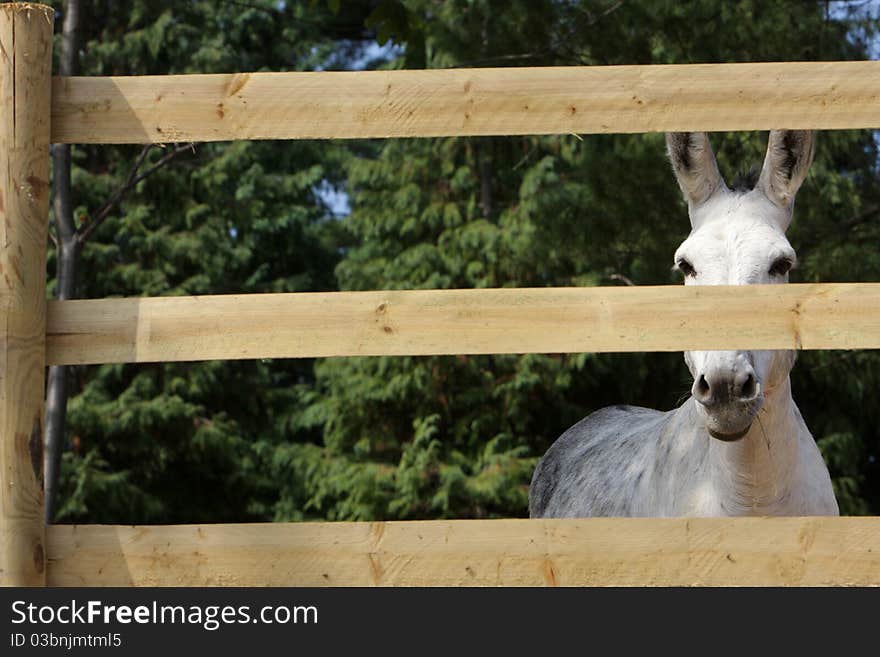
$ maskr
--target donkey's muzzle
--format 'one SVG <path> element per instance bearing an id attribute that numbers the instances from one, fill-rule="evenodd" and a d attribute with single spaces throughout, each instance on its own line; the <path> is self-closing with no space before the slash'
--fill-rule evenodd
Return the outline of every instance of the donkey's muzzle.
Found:
<path id="1" fill-rule="evenodd" d="M 758 398 L 760 386 L 751 367 L 746 367 L 730 376 L 714 376 L 702 374 L 695 380 L 692 389 L 692 394 L 697 401 L 708 409 L 714 407 L 735 404 L 751 404 Z"/>
<path id="2" fill-rule="evenodd" d="M 722 370 L 709 370 L 696 377 L 692 389 L 693 397 L 705 414 L 707 428 L 711 436 L 719 440 L 734 441 L 743 437 L 748 431 L 754 418 L 762 403 L 760 384 L 750 363 L 740 360 L 735 367 Z"/>

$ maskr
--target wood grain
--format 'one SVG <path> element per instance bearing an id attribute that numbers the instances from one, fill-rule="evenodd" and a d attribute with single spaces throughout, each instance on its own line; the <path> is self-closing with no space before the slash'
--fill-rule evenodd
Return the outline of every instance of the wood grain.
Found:
<path id="1" fill-rule="evenodd" d="M 343 72 L 250 73 L 128 77 L 58 77 L 53 84 L 52 141 L 72 143 L 160 143 L 249 139 L 303 139 L 651 132 L 655 131 L 880 128 L 880 61 L 859 61 L 472 69 Z"/>
<path id="2" fill-rule="evenodd" d="M 33 586 L 45 584 L 45 563 L 42 479 L 42 432 L 45 353 L 46 294 L 45 290 L 49 187 L 49 129 L 51 57 L 54 11 L 49 7 L 32 4 L 0 4 L 0 586 Z"/>
<path id="3" fill-rule="evenodd" d="M 820 586 L 836 585 L 880 586 L 880 518 L 811 518 L 669 519 L 492 520 L 155 526 L 51 526 L 48 531 L 49 553 L 48 582 L 50 586 Z"/>
<path id="4" fill-rule="evenodd" d="M 684 286 L 392 291 L 108 299 L 49 302 L 46 357 L 49 365 L 71 364 L 345 356 L 656 351 L 724 349 L 847 349 L 880 348 L 880 283 L 698 287 Z"/>

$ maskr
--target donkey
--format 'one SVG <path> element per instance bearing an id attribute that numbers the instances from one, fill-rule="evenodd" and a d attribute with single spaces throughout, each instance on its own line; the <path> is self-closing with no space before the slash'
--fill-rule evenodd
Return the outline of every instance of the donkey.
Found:
<path id="1" fill-rule="evenodd" d="M 686 351 L 684 359 L 694 379 L 689 400 L 669 413 L 629 406 L 606 407 L 578 422 L 557 439 L 538 464 L 531 483 L 529 505 L 531 517 L 654 516 L 839 515 L 828 470 L 792 396 L 789 375 L 795 360 L 795 351 Z M 687 202 L 692 231 L 674 255 L 675 267 L 684 274 L 686 285 L 785 284 L 797 257 L 784 234 L 791 221 L 794 198 L 807 173 L 814 154 L 814 136 L 810 131 L 772 131 L 763 166 L 754 188 L 730 190 L 723 181 L 706 133 L 667 133 L 667 150 L 679 185 Z"/>

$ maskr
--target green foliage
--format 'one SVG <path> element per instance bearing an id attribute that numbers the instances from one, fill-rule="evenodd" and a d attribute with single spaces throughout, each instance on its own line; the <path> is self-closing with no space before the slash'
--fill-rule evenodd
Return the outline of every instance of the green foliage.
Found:
<path id="1" fill-rule="evenodd" d="M 65 455 L 62 518 L 70 521 L 151 522 L 519 516 L 526 513 L 527 487 L 536 460 L 562 431 L 594 409 L 619 402 L 670 409 L 685 397 L 691 384 L 680 354 L 580 354 L 557 355 L 339 358 L 316 361 L 279 360 L 76 368 L 70 412 L 70 449 Z M 80 296 L 387 289 L 570 286 L 677 283 L 671 268 L 673 250 L 688 232 L 686 213 L 664 154 L 663 135 L 632 135 L 390 140 L 377 143 L 243 142 L 200 146 L 140 184 L 84 249 Z M 865 41 L 876 27 L 857 12 L 828 14 L 824 2 L 575 2 L 512 0 L 501 9 L 491 0 L 383 0 L 376 2 L 138 2 L 92 2 L 83 65 L 86 75 L 339 68 L 363 52 L 365 37 L 401 45 L 401 55 L 387 66 L 409 67 L 662 63 L 865 58 Z M 816 162 L 800 195 L 790 236 L 801 260 L 794 281 L 880 280 L 877 147 L 868 131 L 821 132 Z M 806 352 L 792 375 L 796 399 L 829 464 L 841 508 L 849 514 L 880 511 L 880 408 L 874 399 L 880 355 L 873 352 Z M 139 151 L 135 147 L 74 149 L 77 213 L 83 222 L 122 182 Z M 740 167 L 761 163 L 767 134 L 738 133 L 712 136 L 722 171 L 730 180 Z M 346 190 L 352 214 L 339 221 L 317 191 L 323 184 Z"/>
<path id="2" fill-rule="evenodd" d="M 273 482 L 267 477 L 256 446 L 286 440 L 289 418 L 298 414 L 297 386 L 312 378 L 310 361 L 244 361 L 219 363 L 186 363 L 72 368 L 74 394 L 69 405 L 69 445 L 64 458 L 60 520 L 114 522 L 175 522 L 234 520 L 268 517 L 274 503 Z M 333 289 L 341 227 L 316 191 L 322 184 L 338 185 L 346 149 L 331 144 L 263 142 L 200 144 L 139 184 L 93 235 L 84 248 L 77 293 L 84 297 L 304 291 Z M 83 74 L 131 74 L 303 69 L 332 65 L 338 49 L 326 33 L 348 34 L 352 30 L 329 12 L 308 11 L 303 3 L 257 1 L 247 8 L 235 3 L 187 2 L 84 3 Z M 81 226 L 119 188 L 137 157 L 140 147 L 77 147 L 73 149 L 76 215 Z M 165 153 L 155 148 L 143 168 L 155 163 Z M 50 252 L 50 278 L 55 266 L 55 252 Z"/>

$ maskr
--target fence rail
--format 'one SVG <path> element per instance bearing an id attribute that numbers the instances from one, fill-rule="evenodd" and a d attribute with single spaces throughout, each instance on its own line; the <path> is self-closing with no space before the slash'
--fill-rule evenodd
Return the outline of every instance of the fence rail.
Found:
<path id="1" fill-rule="evenodd" d="M 214 74 L 129 77 L 75 77 L 54 79 L 52 94 L 52 141 L 71 143 L 159 143 L 248 139 L 361 138 L 685 131 L 872 128 L 880 127 L 880 61 L 857 61 L 528 68 Z"/>
<path id="2" fill-rule="evenodd" d="M 154 526 L 53 526 L 48 529 L 49 586 L 480 586 L 757 586 L 880 585 L 880 518 L 619 519 L 599 518 L 584 520 L 490 520 Z"/>
<path id="3" fill-rule="evenodd" d="M 880 348 L 880 283 L 743 286 L 687 286 L 391 291 L 107 299 L 49 302 L 47 333 L 47 363 L 72 364 L 330 356 L 661 351 L 692 349 L 835 349 Z"/>
<path id="4" fill-rule="evenodd" d="M 40 446 L 44 365 L 271 357 L 715 349 L 822 349 L 880 348 L 880 284 L 714 287 L 572 288 L 410 291 L 85 300 L 45 303 L 45 273 L 49 142 L 96 144 L 265 139 L 356 138 L 789 129 L 880 128 L 880 62 L 837 62 L 202 75 L 147 77 L 50 78 L 54 9 L 31 3 L 0 4 L 0 88 L 4 112 L 0 114 L 0 263 L 2 270 L 0 348 L 0 584 L 73 586 L 340 585 L 880 585 L 880 518 L 502 520 L 178 526 L 43 526 Z"/>

